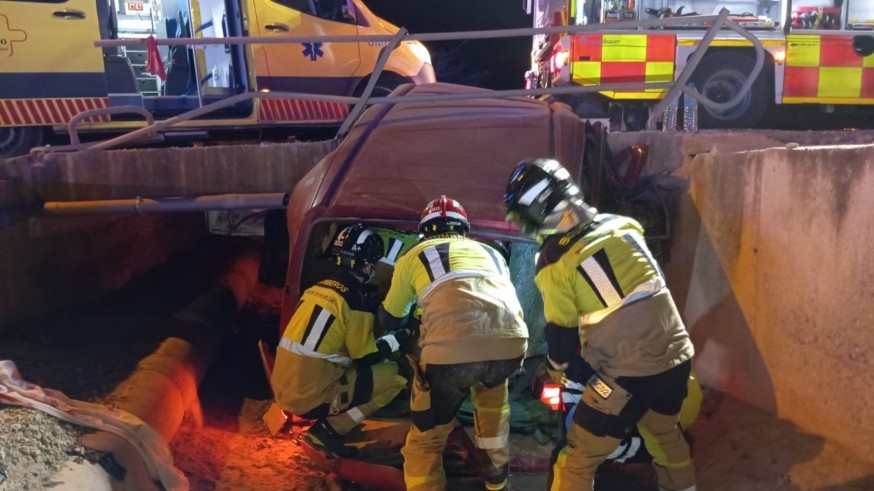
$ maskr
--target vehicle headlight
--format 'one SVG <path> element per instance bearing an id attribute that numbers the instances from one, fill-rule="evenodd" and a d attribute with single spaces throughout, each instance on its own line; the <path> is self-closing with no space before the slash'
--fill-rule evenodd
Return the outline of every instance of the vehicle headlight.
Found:
<path id="1" fill-rule="evenodd" d="M 426 47 L 422 43 L 418 41 L 410 41 L 406 43 L 409 48 L 414 56 L 423 62 L 428 64 L 432 64 L 430 53 Z"/>

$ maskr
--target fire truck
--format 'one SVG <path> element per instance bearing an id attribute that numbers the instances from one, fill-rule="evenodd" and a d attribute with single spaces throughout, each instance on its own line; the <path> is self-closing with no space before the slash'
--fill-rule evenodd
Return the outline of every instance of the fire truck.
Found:
<path id="1" fill-rule="evenodd" d="M 128 112 L 98 115 L 84 120 L 77 128 L 87 132 L 114 132 L 142 127 L 147 110 L 158 122 L 237 94 L 249 92 L 299 92 L 354 96 L 362 91 L 374 69 L 380 50 L 387 42 L 292 43 L 161 45 L 156 40 L 174 38 L 391 35 L 399 29 L 376 15 L 358 0 L 0 0 L 0 158 L 24 154 L 53 132 L 62 133 L 73 116 L 87 110 L 127 107 L 140 108 L 139 114 Z M 240 102 L 173 127 L 193 137 L 220 130 L 259 129 L 288 125 L 327 126 L 340 124 L 349 113 L 349 105 L 299 99 L 265 99 Z M 376 85 L 375 95 L 383 95 L 401 83 L 423 83 L 435 81 L 429 52 L 419 41 L 404 41 L 392 52 Z M 152 35 L 156 41 L 145 46 L 97 48 L 94 41 L 121 38 L 148 38 Z"/>
<path id="2" fill-rule="evenodd" d="M 835 105 L 874 106 L 874 3 L 870 0 L 529 0 L 527 7 L 533 16 L 535 27 L 599 24 L 606 30 L 569 34 L 535 36 L 532 54 L 532 69 L 525 75 L 528 88 L 638 82 L 670 82 L 676 80 L 691 55 L 700 44 L 708 26 L 703 23 L 673 27 L 622 29 L 622 22 L 692 15 L 716 15 L 723 8 L 730 10 L 729 18 L 752 33 L 762 43 L 767 55 L 764 67 L 751 87 L 738 104 L 726 109 L 714 110 L 701 105 L 698 109 L 698 128 L 748 128 L 757 125 L 771 105 L 818 105 L 833 110 Z M 755 52 L 751 42 L 731 30 L 722 30 L 712 42 L 689 80 L 699 92 L 714 102 L 727 102 L 739 94 L 755 63 Z M 580 96 L 571 101 L 576 107 L 604 114 L 623 112 L 625 129 L 639 129 L 649 109 L 668 92 L 663 89 L 645 89 L 637 91 L 602 91 L 590 96 Z"/>

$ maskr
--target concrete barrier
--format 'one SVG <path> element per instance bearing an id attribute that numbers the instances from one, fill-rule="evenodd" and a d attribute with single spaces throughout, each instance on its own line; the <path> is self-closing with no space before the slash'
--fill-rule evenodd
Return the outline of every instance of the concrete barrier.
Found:
<path id="1" fill-rule="evenodd" d="M 18 207 L 34 206 L 46 201 L 72 201 L 132 198 L 139 196 L 152 198 L 244 193 L 288 192 L 302 176 L 337 144 L 335 140 L 274 144 L 220 146 L 196 148 L 165 148 L 40 154 L 0 162 L 0 179 L 10 180 L 20 187 Z"/>
<path id="2" fill-rule="evenodd" d="M 135 216 L 42 218 L 33 217 L 44 201 L 93 200 L 188 197 L 232 193 L 289 192 L 297 181 L 337 144 L 331 141 L 193 148 L 168 148 L 39 154 L 0 162 L 0 331 L 13 324 L 37 319 L 43 314 L 94 300 L 163 262 L 176 253 L 193 247 L 208 230 L 202 213 Z"/>
<path id="3" fill-rule="evenodd" d="M 676 221 L 672 259 L 667 269 L 669 281 L 697 348 L 696 369 L 703 383 L 794 422 L 803 429 L 840 442 L 862 458 L 874 462 L 874 391 L 870 390 L 874 380 L 874 289 L 870 267 L 874 251 L 874 229 L 871 225 L 874 192 L 874 145 L 846 145 L 827 147 L 785 147 L 754 151 L 701 153 L 686 158 L 679 174 L 689 179 L 690 188 Z"/>

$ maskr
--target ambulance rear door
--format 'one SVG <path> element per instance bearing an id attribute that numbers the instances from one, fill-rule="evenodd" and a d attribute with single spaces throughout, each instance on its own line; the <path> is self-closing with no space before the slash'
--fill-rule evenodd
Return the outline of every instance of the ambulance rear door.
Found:
<path id="1" fill-rule="evenodd" d="M 106 106 L 107 87 L 104 73 L 103 52 L 92 43 L 101 38 L 96 0 L 0 0 L 0 116 L 0 126 L 38 126 L 66 123 L 71 116 L 83 110 Z"/>

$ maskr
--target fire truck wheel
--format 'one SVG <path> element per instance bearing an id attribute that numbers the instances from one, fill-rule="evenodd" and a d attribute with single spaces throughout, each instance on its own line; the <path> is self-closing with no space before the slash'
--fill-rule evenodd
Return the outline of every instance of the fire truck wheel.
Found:
<path id="1" fill-rule="evenodd" d="M 372 93 L 372 97 L 381 97 L 386 96 L 392 91 L 399 86 L 406 83 L 410 83 L 413 81 L 394 73 L 386 72 L 381 74 L 374 87 Z M 365 79 L 359 85 L 356 89 L 354 95 L 357 97 L 361 95 L 369 80 Z"/>
<path id="2" fill-rule="evenodd" d="M 27 154 L 31 148 L 41 145 L 43 140 L 43 128 L 39 127 L 0 127 L 0 159 L 5 158 L 11 158 Z"/>
<path id="3" fill-rule="evenodd" d="M 697 90 L 709 99 L 718 102 L 725 102 L 735 97 L 739 92 L 755 64 L 754 58 L 738 52 L 726 51 L 706 55 L 701 61 L 692 76 L 692 80 Z M 771 101 L 772 84 L 767 71 L 764 67 L 750 90 L 737 105 L 729 109 L 718 111 L 699 105 L 699 128 L 749 128 L 754 126 L 760 121 Z"/>

